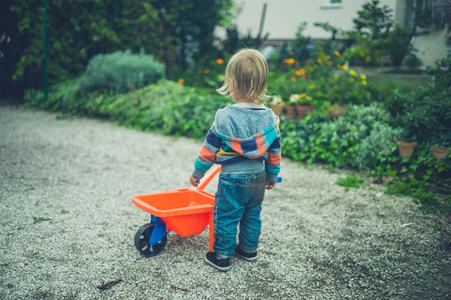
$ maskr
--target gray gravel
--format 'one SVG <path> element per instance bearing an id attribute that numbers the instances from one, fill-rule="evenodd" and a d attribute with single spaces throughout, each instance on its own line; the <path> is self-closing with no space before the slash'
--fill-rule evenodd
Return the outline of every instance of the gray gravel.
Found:
<path id="1" fill-rule="evenodd" d="M 208 249 L 208 229 L 199 235 L 182 238 L 170 232 L 165 249 L 158 257 L 144 258 L 135 249 L 133 239 L 136 229 L 149 221 L 149 215 L 131 204 L 132 195 L 189 187 L 188 179 L 202 142 L 183 138 L 176 139 L 127 129 L 108 122 L 82 118 L 60 118 L 55 114 L 34 110 L 27 107 L 3 104 L 0 108 L 0 299 L 298 299 L 449 299 L 451 294 L 450 216 L 427 215 L 418 210 L 411 198 L 385 195 L 381 186 L 371 185 L 347 191 L 335 184 L 337 178 L 347 176 L 346 170 L 331 172 L 319 165 L 305 166 L 285 160 L 282 165 L 283 183 L 267 193 L 262 214 L 263 226 L 257 262 L 247 262 L 233 257 L 231 270 L 224 274 L 204 264 L 202 258 Z M 96 286 L 119 279 L 123 280 L 104 292 Z M 214 192 L 216 183 L 211 183 L 207 190 Z"/>

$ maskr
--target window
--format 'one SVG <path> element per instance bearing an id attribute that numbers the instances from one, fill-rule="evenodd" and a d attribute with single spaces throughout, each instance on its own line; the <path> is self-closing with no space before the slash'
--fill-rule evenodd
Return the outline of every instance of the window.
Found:
<path id="1" fill-rule="evenodd" d="M 340 0 L 323 0 L 323 4 L 322 4 L 321 8 L 341 8 L 343 3 L 342 2 L 344 1 Z"/>

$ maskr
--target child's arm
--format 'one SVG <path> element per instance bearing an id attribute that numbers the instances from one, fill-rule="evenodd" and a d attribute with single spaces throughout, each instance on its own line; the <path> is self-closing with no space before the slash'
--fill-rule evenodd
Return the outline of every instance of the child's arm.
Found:
<path id="1" fill-rule="evenodd" d="M 271 145 L 268 149 L 268 158 L 265 163 L 265 167 L 267 182 L 266 188 L 271 189 L 275 187 L 277 180 L 278 175 L 280 171 L 281 151 L 280 136 L 278 136 Z"/>
<path id="2" fill-rule="evenodd" d="M 200 179 L 198 179 L 194 177 L 191 174 L 190 179 L 190 181 L 189 179 L 191 185 L 194 187 L 198 187 L 198 186 L 200 183 Z"/>
<path id="3" fill-rule="evenodd" d="M 276 185 L 276 183 L 268 182 L 266 182 L 266 188 L 267 190 L 274 189 Z"/>
<path id="4" fill-rule="evenodd" d="M 214 124 L 213 125 L 208 132 L 200 152 L 194 164 L 194 170 L 190 178 L 190 184 L 197 187 L 199 181 L 205 174 L 215 162 L 217 153 L 220 149 L 222 144 L 220 137 L 216 135 L 215 131 Z"/>

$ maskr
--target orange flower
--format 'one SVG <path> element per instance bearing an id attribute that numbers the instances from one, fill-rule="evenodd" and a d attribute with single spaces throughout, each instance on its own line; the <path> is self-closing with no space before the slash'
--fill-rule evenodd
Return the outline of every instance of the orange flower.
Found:
<path id="1" fill-rule="evenodd" d="M 340 56 L 340 52 L 338 51 L 334 51 L 334 53 L 336 56 Z"/>
<path id="2" fill-rule="evenodd" d="M 204 72 L 205 74 L 209 74 L 210 72 L 210 70 L 209 69 L 205 69 Z"/>
<path id="3" fill-rule="evenodd" d="M 288 64 L 293 65 L 295 63 L 295 59 L 294 58 L 290 58 L 288 59 L 284 59 L 283 62 Z"/>
<path id="4" fill-rule="evenodd" d="M 184 83 L 184 79 L 183 78 L 179 78 L 181 79 L 178 79 L 178 84 L 182 85 Z"/>
<path id="5" fill-rule="evenodd" d="M 306 97 L 306 93 L 303 93 L 298 95 L 300 96 L 298 97 L 302 98 Z"/>
<path id="6" fill-rule="evenodd" d="M 295 72 L 297 76 L 301 76 L 306 74 L 306 70 L 302 69 L 298 69 L 300 70 L 296 70 Z"/>
<path id="7" fill-rule="evenodd" d="M 224 62 L 225 61 L 221 58 L 218 58 L 216 61 L 216 63 L 222 65 Z"/>
<path id="8" fill-rule="evenodd" d="M 318 60 L 317 58 L 317 62 L 320 64 L 324 63 L 323 62 L 323 60 L 319 58 Z"/>

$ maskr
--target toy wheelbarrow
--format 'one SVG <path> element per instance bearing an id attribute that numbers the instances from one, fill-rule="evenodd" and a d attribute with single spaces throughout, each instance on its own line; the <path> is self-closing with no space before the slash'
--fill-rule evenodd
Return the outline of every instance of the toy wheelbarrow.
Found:
<path id="1" fill-rule="evenodd" d="M 209 227 L 209 251 L 213 251 L 214 236 L 213 213 L 215 196 L 203 190 L 221 169 L 218 165 L 203 177 L 198 187 L 193 187 L 187 188 L 134 196 L 132 199 L 132 203 L 141 209 L 151 214 L 151 222 L 144 225 L 136 232 L 134 240 L 135 246 L 140 253 L 147 257 L 152 257 L 160 253 L 165 246 L 167 241 L 167 234 L 172 231 L 183 237 L 195 235 L 202 233 L 208 224 Z"/>

